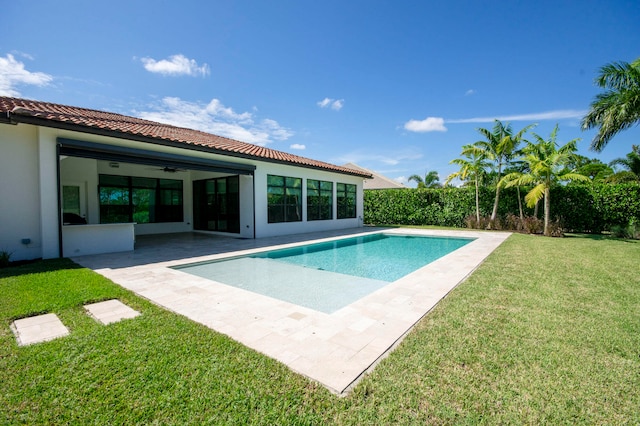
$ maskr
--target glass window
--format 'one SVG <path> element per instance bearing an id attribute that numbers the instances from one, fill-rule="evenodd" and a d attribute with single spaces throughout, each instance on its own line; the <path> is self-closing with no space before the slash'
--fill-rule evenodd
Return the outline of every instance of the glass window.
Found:
<path id="1" fill-rule="evenodd" d="M 179 222 L 183 221 L 183 199 L 182 180 L 176 180 L 108 175 L 99 175 L 100 223 L 111 223 L 133 222 L 142 223 Z"/>
<path id="2" fill-rule="evenodd" d="M 72 213 L 77 215 L 81 215 L 80 202 L 80 186 L 63 186 L 63 193 L 62 197 L 63 203 L 63 213 Z"/>
<path id="3" fill-rule="evenodd" d="M 307 179 L 307 220 L 328 220 L 333 219 L 333 211 L 332 207 L 333 197 L 333 182 L 315 180 Z"/>
<path id="4" fill-rule="evenodd" d="M 298 178 L 268 175 L 267 180 L 268 223 L 272 223 L 302 221 L 302 179 Z"/>
<path id="5" fill-rule="evenodd" d="M 336 187 L 337 203 L 337 219 L 350 218 L 356 218 L 356 199 L 357 189 L 356 185 L 351 184 L 337 183 Z"/>

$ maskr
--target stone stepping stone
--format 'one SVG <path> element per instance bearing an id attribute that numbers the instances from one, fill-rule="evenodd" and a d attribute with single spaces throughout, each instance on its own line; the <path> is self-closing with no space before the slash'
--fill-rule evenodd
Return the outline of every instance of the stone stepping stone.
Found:
<path id="1" fill-rule="evenodd" d="M 16 337 L 19 346 L 23 346 L 47 341 L 70 334 L 68 330 L 60 320 L 56 314 L 51 313 L 15 320 L 11 325 L 11 329 Z"/>
<path id="2" fill-rule="evenodd" d="M 84 307 L 88 314 L 101 323 L 105 325 L 119 321 L 123 319 L 133 318 L 141 314 L 140 313 L 119 301 L 115 299 L 105 301 L 86 305 Z"/>

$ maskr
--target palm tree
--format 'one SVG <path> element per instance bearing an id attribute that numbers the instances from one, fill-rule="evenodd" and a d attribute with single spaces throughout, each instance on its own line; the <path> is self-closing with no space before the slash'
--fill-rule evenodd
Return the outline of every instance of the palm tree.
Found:
<path id="1" fill-rule="evenodd" d="M 415 181 L 418 188 L 439 188 L 442 186 L 439 182 L 439 176 L 437 171 L 430 171 L 425 174 L 424 180 L 420 175 L 414 174 L 408 178 L 408 181 Z"/>
<path id="2" fill-rule="evenodd" d="M 551 210 L 550 189 L 556 182 L 577 180 L 588 181 L 589 178 L 574 171 L 567 171 L 566 165 L 573 160 L 579 139 L 574 139 L 559 148 L 556 141 L 558 129 L 557 124 L 547 140 L 534 133 L 533 134 L 536 143 L 527 142 L 527 146 L 523 149 L 524 159 L 529 165 L 528 172 L 514 172 L 503 177 L 498 185 L 508 187 L 519 185 L 533 185 L 532 189 L 525 195 L 525 201 L 530 208 L 534 207 L 539 200 L 544 198 L 544 235 L 550 236 L 550 214 Z"/>
<path id="3" fill-rule="evenodd" d="M 453 179 L 458 178 L 463 181 L 473 181 L 475 185 L 476 220 L 480 223 L 479 200 L 479 183 L 481 178 L 489 164 L 481 154 L 471 149 L 471 145 L 464 145 L 461 153 L 467 158 L 460 158 L 452 160 L 449 164 L 455 164 L 460 166 L 460 171 L 450 174 L 445 181 L 445 186 L 447 186 Z"/>
<path id="4" fill-rule="evenodd" d="M 623 175 L 626 177 L 620 176 L 617 178 L 611 177 L 615 180 L 640 180 L 640 145 L 632 145 L 632 150 L 630 153 L 626 154 L 626 158 L 619 158 L 612 160 L 609 164 L 610 167 L 617 166 L 622 166 L 625 170 L 615 174 L 618 175 Z"/>
<path id="5" fill-rule="evenodd" d="M 510 123 L 505 124 L 496 119 L 492 130 L 481 128 L 476 129 L 485 137 L 486 140 L 476 141 L 469 149 L 477 152 L 476 154 L 494 162 L 494 170 L 496 173 L 496 182 L 500 182 L 503 167 L 507 165 L 512 160 L 525 133 L 535 125 L 528 125 L 514 135 Z M 500 185 L 496 185 L 496 191 L 492 213 L 490 218 L 492 223 L 496 220 L 498 210 L 500 194 Z"/>
<path id="6" fill-rule="evenodd" d="M 640 57 L 630 64 L 625 62 L 616 62 L 603 66 L 594 82 L 606 91 L 598 94 L 590 105 L 590 109 L 582 121 L 582 129 L 586 130 L 597 127 L 598 131 L 591 144 L 591 149 L 600 152 L 617 133 L 634 125 L 640 123 Z"/>

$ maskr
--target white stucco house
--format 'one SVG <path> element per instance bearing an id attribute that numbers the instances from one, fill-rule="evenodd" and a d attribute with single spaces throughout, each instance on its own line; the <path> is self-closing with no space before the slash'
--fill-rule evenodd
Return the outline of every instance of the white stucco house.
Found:
<path id="1" fill-rule="evenodd" d="M 204 232 L 249 238 L 357 227 L 362 226 L 363 206 L 363 180 L 372 177 L 368 173 L 202 132 L 108 112 L 16 98 L 0 97 L 0 250 L 11 254 L 11 260 L 64 257 L 133 250 L 136 235 L 185 232 Z"/>

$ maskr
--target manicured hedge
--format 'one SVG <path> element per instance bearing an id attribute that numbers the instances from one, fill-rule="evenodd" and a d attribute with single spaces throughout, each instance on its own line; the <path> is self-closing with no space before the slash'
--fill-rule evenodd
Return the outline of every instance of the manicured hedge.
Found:
<path id="1" fill-rule="evenodd" d="M 364 191 L 364 222 L 370 224 L 428 225 L 465 227 L 464 219 L 470 215 L 475 215 L 475 191 L 471 186 L 461 188 L 368 190 Z M 558 186 L 551 189 L 551 215 L 553 219 L 560 218 L 566 231 L 581 232 L 598 232 L 609 230 L 612 226 L 632 223 L 640 223 L 640 184 L 634 183 L 624 184 L 602 184 Z M 515 188 L 506 188 L 501 190 L 500 204 L 498 212 L 501 219 L 510 213 L 518 215 L 518 196 Z M 480 190 L 480 212 L 482 216 L 489 216 L 492 210 L 495 192 L 495 188 L 483 186 Z M 524 215 L 533 215 L 533 210 L 526 207 L 523 200 Z M 538 217 L 543 216 L 543 208 L 541 204 Z M 527 190 L 521 189 L 522 199 Z"/>

